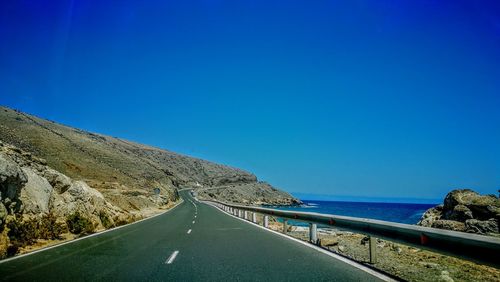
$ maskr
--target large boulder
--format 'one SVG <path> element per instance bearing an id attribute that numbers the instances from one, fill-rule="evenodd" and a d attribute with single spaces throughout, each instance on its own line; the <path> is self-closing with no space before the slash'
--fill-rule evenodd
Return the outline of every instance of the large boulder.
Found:
<path id="1" fill-rule="evenodd" d="M 439 205 L 437 206 L 429 209 L 423 214 L 421 220 L 416 224 L 427 227 L 431 227 L 433 223 L 441 218 L 443 209 L 443 205 Z"/>
<path id="2" fill-rule="evenodd" d="M 469 189 L 463 189 L 459 190 L 454 190 L 447 194 L 442 205 L 437 206 L 426 211 L 417 225 L 444 229 L 496 236 L 500 233 L 499 229 L 500 211 L 500 199 L 493 195 L 481 195 Z"/>
<path id="3" fill-rule="evenodd" d="M 22 209 L 23 213 L 37 214 L 42 213 L 48 213 L 50 209 L 49 206 L 50 201 L 53 190 L 53 188 L 47 180 L 37 174 L 29 168 L 21 168 L 27 177 L 28 181 L 22 189 L 19 198 L 22 203 Z"/>
<path id="4" fill-rule="evenodd" d="M 472 212 L 467 206 L 460 204 L 459 204 L 455 206 L 449 214 L 448 217 L 450 220 L 454 220 L 463 222 L 469 219 L 473 219 L 474 217 Z"/>
<path id="5" fill-rule="evenodd" d="M 481 195 L 469 189 L 462 189 L 460 190 L 453 190 L 447 195 L 444 201 L 444 217 L 447 219 L 460 218 L 464 218 L 464 213 L 468 214 L 464 220 L 473 218 L 481 220 L 487 220 L 496 216 L 496 214 L 500 213 L 500 199 L 493 195 Z"/>
<path id="6" fill-rule="evenodd" d="M 124 212 L 123 211 L 107 202 L 103 195 L 98 191 L 90 187 L 83 181 L 74 181 L 66 191 L 60 194 L 57 193 L 53 193 L 50 207 L 52 212 L 58 216 L 63 217 L 67 217 L 72 214 L 77 213 L 89 219 L 96 224 L 101 224 L 101 218 L 104 214 L 107 217 L 112 218 Z"/>
<path id="7" fill-rule="evenodd" d="M 465 220 L 465 224 L 466 232 L 490 235 L 498 234 L 499 232 L 499 227 L 498 220 L 492 218 L 492 219 L 487 220 L 483 221 L 475 219 L 470 219 L 466 221 Z"/>
<path id="8" fill-rule="evenodd" d="M 466 231 L 466 228 L 464 223 L 462 222 L 451 220 L 437 220 L 432 223 L 431 227 L 435 228 L 451 230 L 455 231 L 459 231 L 463 232 Z"/>
<path id="9" fill-rule="evenodd" d="M 72 181 L 70 178 L 63 174 L 57 171 L 50 168 L 47 168 L 43 173 L 43 175 L 48 181 L 52 186 L 57 193 L 61 194 L 65 192 L 70 188 Z"/>
<path id="10" fill-rule="evenodd" d="M 19 166 L 5 154 L 0 153 L 0 200 L 5 201 L 5 199 L 15 200 L 19 195 L 21 189 L 28 180 L 26 176 Z"/>

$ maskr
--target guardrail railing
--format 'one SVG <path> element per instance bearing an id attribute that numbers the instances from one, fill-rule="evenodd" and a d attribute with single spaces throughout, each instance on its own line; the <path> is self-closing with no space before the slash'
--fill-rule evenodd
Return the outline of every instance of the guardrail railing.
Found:
<path id="1" fill-rule="evenodd" d="M 253 222 L 257 223 L 256 214 L 263 214 L 263 226 L 267 228 L 269 224 L 269 216 L 277 217 L 283 219 L 283 232 L 286 233 L 288 220 L 304 222 L 309 223 L 309 241 L 313 244 L 318 244 L 317 225 L 323 225 L 366 235 L 370 238 L 369 243 L 370 263 L 376 263 L 376 238 L 384 239 L 439 253 L 494 266 L 500 268 L 500 238 L 432 228 L 371 219 L 307 212 L 291 211 L 224 203 L 217 201 L 211 201 L 203 200 L 226 212 Z"/>

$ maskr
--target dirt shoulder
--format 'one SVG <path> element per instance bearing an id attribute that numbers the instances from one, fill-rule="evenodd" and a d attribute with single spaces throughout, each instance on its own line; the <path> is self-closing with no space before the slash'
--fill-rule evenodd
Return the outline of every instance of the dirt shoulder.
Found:
<path id="1" fill-rule="evenodd" d="M 364 235 L 332 229 L 320 228 L 317 233 L 322 247 L 331 251 L 363 263 L 407 281 L 486 281 L 500 281 L 500 269 L 448 256 L 379 239 L 377 241 L 377 262 L 374 264 L 369 264 L 369 248 L 368 243 Z M 289 227 L 288 235 L 302 240 L 307 241 L 309 235 L 307 227 Z M 274 221 L 270 223 L 270 228 L 276 231 L 282 232 L 283 228 L 282 224 Z"/>

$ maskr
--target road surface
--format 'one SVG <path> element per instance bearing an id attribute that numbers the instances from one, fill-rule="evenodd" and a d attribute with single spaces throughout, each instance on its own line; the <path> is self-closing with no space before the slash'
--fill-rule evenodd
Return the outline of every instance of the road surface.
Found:
<path id="1" fill-rule="evenodd" d="M 112 231 L 12 260 L 0 263 L 0 280 L 5 281 L 193 281 L 346 281 L 378 281 L 376 277 L 353 266 L 338 260 L 301 244 L 232 217 L 209 205 L 197 202 L 191 198 L 188 191 L 181 191 L 184 202 L 171 211 L 156 217 Z"/>

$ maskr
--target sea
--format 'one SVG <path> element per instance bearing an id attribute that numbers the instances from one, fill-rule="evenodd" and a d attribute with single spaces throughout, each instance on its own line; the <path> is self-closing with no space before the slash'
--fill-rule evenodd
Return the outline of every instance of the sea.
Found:
<path id="1" fill-rule="evenodd" d="M 401 223 L 410 224 L 416 224 L 427 209 L 436 206 L 436 204 L 423 204 L 401 203 L 388 203 L 366 202 L 329 201 L 321 201 L 303 200 L 304 205 L 289 207 L 279 207 L 279 209 L 286 210 L 291 210 L 329 214 L 367 218 Z"/>

